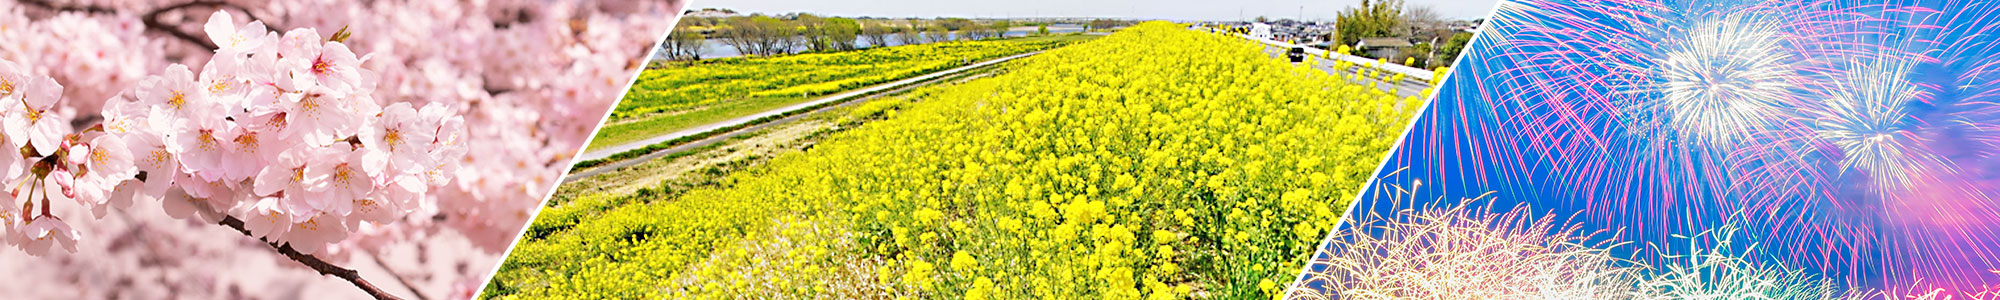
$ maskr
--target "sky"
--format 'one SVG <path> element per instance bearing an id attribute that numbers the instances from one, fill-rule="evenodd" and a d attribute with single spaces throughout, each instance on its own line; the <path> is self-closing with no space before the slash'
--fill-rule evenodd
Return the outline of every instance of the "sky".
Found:
<path id="1" fill-rule="evenodd" d="M 1095 17 L 1222 21 L 1250 19 L 1259 16 L 1267 16 L 1273 19 L 1303 17 L 1308 20 L 1331 19 L 1340 10 L 1358 5 L 1361 0 L 1036 0 L 998 1 L 926 0 L 691 0 L 688 9 L 713 8 L 727 8 L 743 13 L 763 13 L 772 14 L 798 12 L 851 17 L 867 16 L 880 17 Z M 1485 18 L 1498 0 L 1405 0 L 1407 6 L 1430 6 L 1444 18 L 1450 20 Z"/>

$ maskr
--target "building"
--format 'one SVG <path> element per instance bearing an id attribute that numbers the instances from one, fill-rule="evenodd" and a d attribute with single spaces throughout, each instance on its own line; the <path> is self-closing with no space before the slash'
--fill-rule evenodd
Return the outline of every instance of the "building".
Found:
<path id="1" fill-rule="evenodd" d="M 1272 29 L 1272 25 L 1265 23 L 1259 22 L 1251 25 L 1251 27 L 1249 35 L 1256 38 L 1269 39 L 1273 39 Z"/>

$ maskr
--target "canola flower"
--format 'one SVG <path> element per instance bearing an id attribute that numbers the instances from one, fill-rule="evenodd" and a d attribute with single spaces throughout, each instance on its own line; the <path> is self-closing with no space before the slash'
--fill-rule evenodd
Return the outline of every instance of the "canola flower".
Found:
<path id="1" fill-rule="evenodd" d="M 1001 74 L 947 86 L 922 89 L 890 104 L 862 106 L 842 120 L 870 120 L 825 137 L 807 151 L 779 154 L 763 165 L 734 173 L 715 187 L 695 188 L 670 198 L 636 195 L 586 195 L 542 215 L 487 289 L 487 298 L 747 298 L 770 299 L 864 298 L 1071 299 L 1269 298 L 1277 295 L 1329 229 L 1418 106 L 1416 95 L 1393 95 L 1346 78 L 1275 59 L 1258 45 L 1165 22 L 1149 22 L 1100 38 L 1009 63 Z"/>

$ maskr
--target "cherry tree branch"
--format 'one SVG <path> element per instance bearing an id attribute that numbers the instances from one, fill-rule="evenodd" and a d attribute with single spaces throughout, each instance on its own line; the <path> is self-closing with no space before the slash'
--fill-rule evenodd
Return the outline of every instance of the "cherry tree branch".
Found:
<path id="1" fill-rule="evenodd" d="M 399 300 L 401 299 L 384 291 L 360 277 L 357 271 L 334 265 L 310 255 L 299 252 L 288 245 L 274 242 L 262 238 L 258 239 L 266 243 L 285 256 L 309 267 L 323 275 L 329 275 L 346 280 L 376 299 L 392 299 Z M 225 215 L 219 224 L 237 230 L 246 236 L 255 237 L 246 228 L 242 220 L 232 216 Z"/>
<path id="2" fill-rule="evenodd" d="M 159 20 L 160 16 L 167 12 L 198 6 L 205 6 L 214 7 L 218 6 L 233 7 L 241 9 L 247 14 L 252 13 L 245 9 L 233 5 L 224 1 L 212 0 L 198 0 L 157 8 L 145 14 L 141 19 L 147 28 L 164 32 L 179 39 L 204 47 L 211 50 L 219 49 L 219 46 L 208 40 L 198 37 L 193 34 L 180 30 L 174 26 L 165 24 Z M 248 18 L 262 20 L 253 15 L 249 15 Z"/>
<path id="3" fill-rule="evenodd" d="M 83 12 L 95 14 L 112 14 L 117 12 L 110 8 L 100 6 L 86 5 L 61 5 L 50 2 L 46 0 L 19 0 L 19 2 L 27 5 L 55 11 L 64 11 Z"/>
<path id="4" fill-rule="evenodd" d="M 160 17 L 165 13 L 194 7 L 212 7 L 233 8 L 241 11 L 251 20 L 263 20 L 248 8 L 221 0 L 192 0 L 192 1 L 156 8 L 142 15 L 141 20 L 147 30 L 163 32 L 175 38 L 212 50 L 219 49 L 213 42 L 191 33 L 181 30 L 176 26 L 160 21 Z M 54 3 L 48 0 L 17 0 L 27 5 L 53 11 L 66 12 L 80 12 L 94 14 L 119 14 L 118 10 L 109 7 L 90 5 L 67 5 Z M 270 26 L 275 26 L 266 22 Z"/>
<path id="5" fill-rule="evenodd" d="M 371 259 L 377 266 L 381 268 L 394 279 L 404 286 L 419 300 L 429 300 L 415 285 L 395 270 L 382 261 L 381 256 L 370 252 Z"/>

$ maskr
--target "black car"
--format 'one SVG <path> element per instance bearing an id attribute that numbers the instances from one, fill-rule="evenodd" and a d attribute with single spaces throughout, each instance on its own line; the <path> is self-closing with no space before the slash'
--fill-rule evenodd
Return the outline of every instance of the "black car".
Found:
<path id="1" fill-rule="evenodd" d="M 1298 63 L 1304 61 L 1306 55 L 1304 47 L 1292 47 L 1289 52 L 1288 56 L 1293 63 Z"/>

